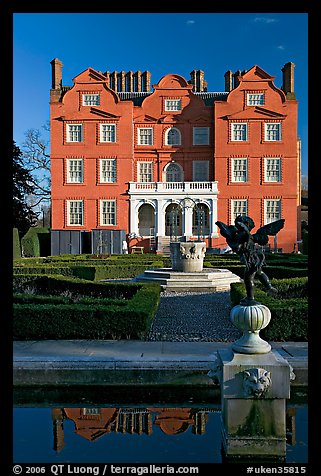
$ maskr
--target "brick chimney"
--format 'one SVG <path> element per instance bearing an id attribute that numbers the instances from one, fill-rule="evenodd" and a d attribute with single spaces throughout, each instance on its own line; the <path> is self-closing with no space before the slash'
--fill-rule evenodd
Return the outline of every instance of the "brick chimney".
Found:
<path id="1" fill-rule="evenodd" d="M 62 68 L 63 64 L 62 63 L 58 58 L 54 58 L 51 62 L 52 68 L 52 89 L 61 89 L 62 87 Z"/>
<path id="2" fill-rule="evenodd" d="M 224 76 L 225 80 L 225 92 L 230 92 L 233 88 L 233 74 L 231 70 L 228 70 L 225 74 Z"/>
<path id="3" fill-rule="evenodd" d="M 294 67 L 295 67 L 294 63 L 290 62 L 287 62 L 282 69 L 283 77 L 283 83 L 282 88 L 281 88 L 286 95 L 287 99 L 296 99 L 296 96 L 294 90 Z"/>
<path id="4" fill-rule="evenodd" d="M 189 82 L 189 83 L 193 85 L 193 91 L 196 92 L 203 92 L 207 91 L 207 83 L 204 79 L 204 72 L 201 70 L 193 70 L 190 74 L 191 78 Z"/>
<path id="5" fill-rule="evenodd" d="M 238 70 L 233 74 L 233 80 L 234 84 L 233 87 L 235 88 L 239 85 L 239 81 L 238 76 L 241 76 L 241 72 L 242 71 Z"/>

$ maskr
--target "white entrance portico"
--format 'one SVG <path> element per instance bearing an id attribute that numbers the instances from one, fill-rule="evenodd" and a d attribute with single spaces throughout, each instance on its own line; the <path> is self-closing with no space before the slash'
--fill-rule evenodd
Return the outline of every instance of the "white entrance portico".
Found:
<path id="1" fill-rule="evenodd" d="M 154 236 L 158 238 L 169 236 L 182 236 L 188 239 L 198 236 L 201 230 L 202 238 L 210 237 L 214 238 L 218 237 L 217 228 L 215 224 L 217 220 L 217 182 L 129 182 L 130 206 L 130 233 L 145 237 Z"/>

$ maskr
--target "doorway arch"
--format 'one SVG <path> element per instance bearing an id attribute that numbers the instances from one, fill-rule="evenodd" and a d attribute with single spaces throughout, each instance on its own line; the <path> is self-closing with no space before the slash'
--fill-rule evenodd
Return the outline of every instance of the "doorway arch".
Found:
<path id="1" fill-rule="evenodd" d="M 138 231 L 140 236 L 150 236 L 154 235 L 155 223 L 155 216 L 154 207 L 150 204 L 142 204 L 138 211 Z"/>
<path id="2" fill-rule="evenodd" d="M 168 205 L 166 209 L 165 216 L 165 235 L 172 237 L 177 237 L 182 235 L 182 210 L 180 206 L 175 203 L 171 203 L 173 204 Z"/>

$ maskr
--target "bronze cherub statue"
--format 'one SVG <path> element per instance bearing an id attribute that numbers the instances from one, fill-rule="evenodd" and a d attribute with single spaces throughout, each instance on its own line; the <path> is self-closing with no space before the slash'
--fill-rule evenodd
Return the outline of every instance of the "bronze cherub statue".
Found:
<path id="1" fill-rule="evenodd" d="M 268 243 L 268 236 L 275 236 L 284 226 L 285 219 L 280 219 L 263 226 L 258 229 L 256 233 L 252 234 L 250 232 L 255 226 L 254 222 L 249 216 L 238 215 L 235 220 L 235 225 L 227 225 L 220 221 L 217 221 L 216 224 L 219 228 L 222 236 L 226 238 L 226 241 L 232 250 L 240 256 L 240 260 L 245 264 L 244 279 L 247 295 L 241 302 L 242 305 L 253 305 L 258 303 L 254 299 L 254 279 L 256 276 L 263 285 L 266 292 L 273 294 L 278 291 L 272 286 L 267 275 L 262 271 L 262 267 L 265 263 L 264 251 L 262 247 Z"/>

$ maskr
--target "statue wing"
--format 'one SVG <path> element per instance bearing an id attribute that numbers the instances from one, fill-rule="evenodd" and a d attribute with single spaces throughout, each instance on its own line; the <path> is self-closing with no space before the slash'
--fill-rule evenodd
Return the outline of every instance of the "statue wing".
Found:
<path id="1" fill-rule="evenodd" d="M 254 242 L 259 244 L 262 245 L 266 245 L 268 242 L 268 236 L 275 236 L 284 226 L 285 219 L 280 219 L 263 226 L 258 229 L 256 233 L 252 235 Z"/>
<path id="2" fill-rule="evenodd" d="M 221 235 L 228 240 L 233 241 L 234 238 L 235 240 L 235 235 L 237 232 L 237 228 L 233 225 L 227 225 L 224 223 L 220 221 L 217 221 L 216 224 L 220 230 Z"/>
<path id="3" fill-rule="evenodd" d="M 219 227 L 221 235 L 225 238 L 227 243 L 234 252 L 238 252 L 239 246 L 240 245 L 239 240 L 239 235 L 237 227 L 233 225 L 227 225 L 222 222 L 218 221 L 217 220 L 216 225 Z"/>

